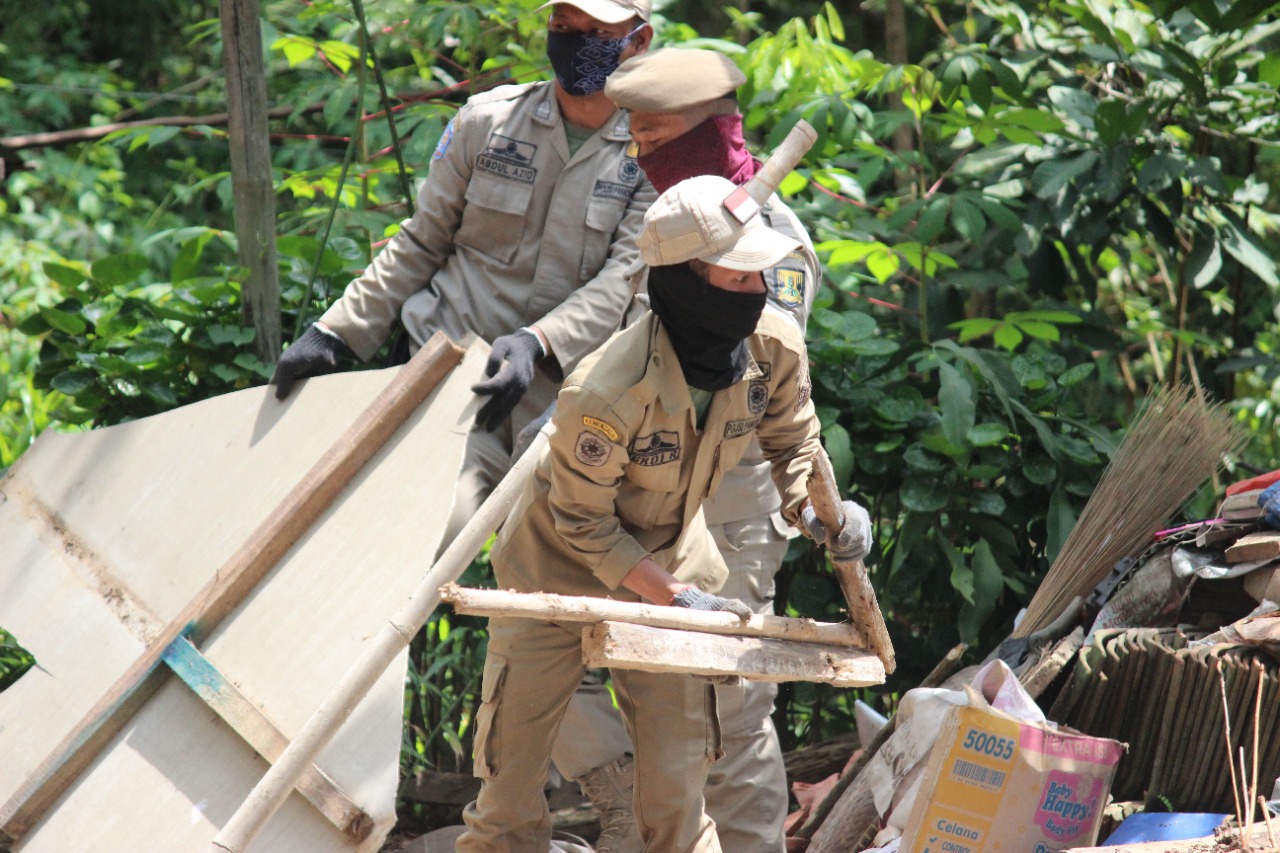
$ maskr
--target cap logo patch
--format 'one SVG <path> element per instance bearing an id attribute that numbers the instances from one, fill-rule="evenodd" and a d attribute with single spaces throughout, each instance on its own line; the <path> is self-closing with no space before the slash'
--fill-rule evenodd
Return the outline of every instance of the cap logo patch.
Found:
<path id="1" fill-rule="evenodd" d="M 674 431 L 659 431 L 654 433 L 636 438 L 629 452 L 630 462 L 643 467 L 651 467 L 676 461 L 682 457 L 678 434 Z"/>
<path id="2" fill-rule="evenodd" d="M 579 436 L 576 443 L 574 453 L 576 459 L 583 464 L 590 467 L 599 467 L 603 465 L 609 456 L 609 445 L 593 432 L 583 431 Z"/>
<path id="3" fill-rule="evenodd" d="M 619 437 L 618 433 L 611 425 L 604 421 L 590 416 L 583 416 L 583 425 L 593 428 L 607 436 L 612 441 L 617 441 Z"/>
<path id="4" fill-rule="evenodd" d="M 738 187 L 724 200 L 723 205 L 739 222 L 744 224 L 760 211 L 760 206 L 744 187 Z"/>

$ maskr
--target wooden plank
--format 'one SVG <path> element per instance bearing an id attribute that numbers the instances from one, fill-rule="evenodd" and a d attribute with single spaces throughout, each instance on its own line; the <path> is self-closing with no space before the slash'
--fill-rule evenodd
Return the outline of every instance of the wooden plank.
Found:
<path id="1" fill-rule="evenodd" d="M 283 753 L 289 741 L 275 724 L 214 666 L 184 637 L 180 637 L 164 652 L 163 659 L 170 669 L 249 744 L 262 757 L 273 762 Z M 313 764 L 299 776 L 296 789 L 332 824 L 355 841 L 363 841 L 373 830 L 374 820 L 325 773 Z"/>
<path id="2" fill-rule="evenodd" d="M 611 621 L 716 634 L 781 639 L 796 642 L 819 643 L 849 647 L 866 648 L 866 642 L 855 626 L 845 623 L 822 623 L 806 619 L 757 614 L 745 621 L 730 613 L 701 611 L 583 596 L 566 596 L 548 593 L 518 593 L 513 591 L 466 588 L 450 583 L 441 588 L 441 601 L 452 604 L 458 613 L 490 617 L 503 616 L 560 621 L 593 622 Z"/>
<path id="3" fill-rule="evenodd" d="M 861 687 L 882 684 L 886 678 L 883 662 L 871 652 L 853 650 L 847 647 L 764 638 L 724 636 L 606 621 L 591 625 L 583 633 L 583 660 L 589 667 L 613 667 L 654 672 L 689 673 L 699 675 L 739 675 L 747 679 L 772 682 L 795 681 L 815 681 L 842 687 Z"/>
<path id="4" fill-rule="evenodd" d="M 1272 559 L 1280 556 L 1280 531 L 1264 531 L 1247 534 L 1239 538 L 1236 543 L 1225 550 L 1225 557 L 1228 563 L 1238 563 Z"/>
<path id="5" fill-rule="evenodd" d="M 199 591 L 131 664 L 0 807 L 0 832 L 13 841 L 20 840 L 163 683 L 164 670 L 157 668 L 163 654 L 173 641 L 184 635 L 198 643 L 253 591 L 259 582 L 312 525 L 373 456 L 461 359 L 463 350 L 440 333 L 428 342 L 320 458 Z"/>

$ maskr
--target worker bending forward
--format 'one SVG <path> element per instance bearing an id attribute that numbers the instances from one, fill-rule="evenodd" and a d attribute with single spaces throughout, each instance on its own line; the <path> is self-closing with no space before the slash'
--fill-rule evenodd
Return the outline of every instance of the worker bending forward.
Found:
<path id="1" fill-rule="evenodd" d="M 767 291 L 762 274 L 801 244 L 765 226 L 758 215 L 742 225 L 721 204 L 736 185 L 720 177 L 704 176 L 680 182 L 663 194 L 646 214 L 638 243 L 647 271 L 652 312 L 614 336 L 570 375 L 559 394 L 553 434 L 491 551 L 498 586 L 522 592 L 544 591 L 751 614 L 743 603 L 710 594 L 726 581 L 727 567 L 704 521 L 701 505 L 757 438 L 781 496 L 783 517 L 795 525 L 803 507 L 812 457 L 821 450 L 803 339 L 795 323 L 764 309 Z M 475 773 L 483 780 L 478 798 L 463 812 L 468 829 L 458 842 L 458 851 L 546 851 L 552 830 L 543 790 L 552 748 L 564 711 L 583 674 L 580 624 L 492 617 L 475 744 Z M 720 746 L 714 691 L 707 681 L 688 675 L 614 670 L 613 683 L 635 751 L 634 817 L 648 851 L 720 851 L 715 825 L 704 811 L 703 786 Z"/>

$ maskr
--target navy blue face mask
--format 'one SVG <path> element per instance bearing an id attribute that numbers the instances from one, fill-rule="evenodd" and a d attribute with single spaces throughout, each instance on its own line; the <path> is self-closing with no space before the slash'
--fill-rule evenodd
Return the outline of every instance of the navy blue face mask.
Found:
<path id="1" fill-rule="evenodd" d="M 607 77 L 618 67 L 620 55 L 630 41 L 646 24 L 642 24 L 622 38 L 610 39 L 595 37 L 582 32 L 561 32 L 549 31 L 547 35 L 547 54 L 559 82 L 567 93 L 577 96 L 590 95 L 603 89 Z"/>

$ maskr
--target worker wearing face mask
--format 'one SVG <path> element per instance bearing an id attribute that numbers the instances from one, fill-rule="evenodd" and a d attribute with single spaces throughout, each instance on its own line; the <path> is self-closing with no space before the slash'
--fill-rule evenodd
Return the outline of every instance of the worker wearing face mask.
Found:
<path id="1" fill-rule="evenodd" d="M 628 111 L 639 164 L 660 193 L 687 177 L 711 174 L 742 186 L 755 175 L 760 165 L 746 147 L 734 92 L 746 79 L 730 58 L 714 51 L 670 48 L 650 51 L 624 62 L 606 83 L 605 94 Z M 715 821 L 723 848 L 738 853 L 777 853 L 783 849 L 783 824 L 789 804 L 783 756 L 771 717 L 777 686 L 763 681 L 715 686 L 724 756 L 712 766 L 704 792 L 707 812 Z M 602 853 L 637 853 L 642 847 L 632 810 L 635 752 L 608 687 L 593 673 L 573 697 L 552 756 L 561 774 L 577 781 L 601 815 L 602 833 L 596 847 Z M 704 505 L 705 520 L 728 566 L 728 577 L 718 594 L 743 601 L 758 613 L 774 612 L 774 579 L 795 533 L 781 517 L 779 498 L 759 446 L 754 442 L 740 464 L 727 472 L 717 494 Z M 798 247 L 762 273 L 767 292 L 766 310 L 786 319 L 802 333 L 822 274 L 805 228 L 775 195 L 762 207 L 761 218 L 773 229 L 797 240 Z M 682 311 L 681 322 L 700 323 L 684 344 L 710 363 L 716 360 L 717 342 L 702 328 L 713 324 Z M 647 294 L 657 310 L 664 295 L 651 277 Z"/>
<path id="2" fill-rule="evenodd" d="M 444 130 L 418 194 L 416 210 L 369 267 L 281 357 L 272 380 L 279 398 L 287 397 L 298 379 L 335 371 L 352 354 L 365 361 L 374 356 L 400 320 L 414 351 L 439 330 L 459 341 L 472 332 L 492 344 L 491 357 L 472 388 L 481 398 L 439 554 L 457 534 L 510 467 L 513 435 L 551 404 L 563 375 L 615 331 L 631 294 L 624 273 L 638 256 L 635 241 L 645 210 L 656 196 L 633 157 L 626 118 L 603 94 L 604 81 L 619 63 L 648 49 L 650 0 L 552 0 L 547 28 L 548 53 L 556 77 L 552 81 L 503 86 L 470 98 Z"/>

